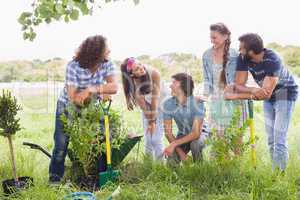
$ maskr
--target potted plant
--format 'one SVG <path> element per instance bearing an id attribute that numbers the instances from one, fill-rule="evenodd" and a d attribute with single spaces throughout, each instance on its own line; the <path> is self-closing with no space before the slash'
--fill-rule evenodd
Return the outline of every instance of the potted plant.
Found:
<path id="1" fill-rule="evenodd" d="M 17 104 L 17 102 L 16 98 L 11 95 L 11 92 L 3 90 L 1 95 L 0 96 L 0 135 L 6 137 L 8 141 L 12 165 L 12 169 L 14 178 L 12 179 L 5 180 L 2 182 L 3 190 L 5 194 L 11 194 L 23 188 L 27 188 L 32 181 L 33 181 L 32 178 L 28 177 L 17 177 L 16 163 L 13 145 L 12 140 L 12 136 L 16 134 L 21 128 L 20 127 L 20 120 L 17 116 L 18 111 L 21 110 L 21 106 Z"/>

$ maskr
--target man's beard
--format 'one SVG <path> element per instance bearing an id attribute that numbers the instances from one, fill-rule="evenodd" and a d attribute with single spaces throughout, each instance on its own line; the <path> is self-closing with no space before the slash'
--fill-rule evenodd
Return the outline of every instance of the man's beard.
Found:
<path id="1" fill-rule="evenodd" d="M 247 52 L 244 56 L 243 54 L 243 58 L 246 62 L 250 62 L 252 59 L 253 58 L 249 55 L 248 54 Z"/>

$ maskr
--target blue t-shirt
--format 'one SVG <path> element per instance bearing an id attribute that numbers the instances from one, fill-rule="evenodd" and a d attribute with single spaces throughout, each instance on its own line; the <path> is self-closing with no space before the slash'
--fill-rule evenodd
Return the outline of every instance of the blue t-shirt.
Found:
<path id="1" fill-rule="evenodd" d="M 203 101 L 197 102 L 194 97 L 195 96 L 189 96 L 185 105 L 183 105 L 179 104 L 179 103 L 175 97 L 172 97 L 168 99 L 164 102 L 162 112 L 163 110 L 163 119 L 166 120 L 170 120 L 174 119 L 178 129 L 177 137 L 183 135 L 185 135 L 191 133 L 193 125 L 194 119 L 198 118 L 200 119 L 204 119 L 205 111 L 204 105 Z"/>
<path id="2" fill-rule="evenodd" d="M 296 101 L 298 94 L 298 87 L 293 77 L 289 72 L 283 65 L 282 61 L 278 55 L 273 51 L 269 49 L 264 49 L 264 54 L 263 61 L 259 63 L 255 63 L 251 61 L 246 61 L 240 54 L 237 62 L 237 71 L 250 71 L 254 79 L 259 86 L 262 87 L 263 81 L 266 76 L 273 77 L 278 77 L 278 82 L 275 88 L 269 101 L 284 100 Z"/>

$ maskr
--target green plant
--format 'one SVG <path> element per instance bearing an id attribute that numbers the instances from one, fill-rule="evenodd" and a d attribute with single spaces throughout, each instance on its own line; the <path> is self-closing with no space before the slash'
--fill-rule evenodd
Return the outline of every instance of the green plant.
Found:
<path id="1" fill-rule="evenodd" d="M 245 131 L 249 124 L 249 122 L 247 119 L 241 126 L 240 122 L 241 112 L 239 108 L 236 108 L 234 112 L 233 116 L 229 125 L 225 130 L 225 131 L 224 135 L 219 136 L 217 132 L 214 128 L 212 131 L 212 136 L 209 142 L 211 144 L 213 152 L 217 162 L 219 163 L 223 163 L 234 158 L 234 155 L 239 154 L 237 155 L 242 155 L 245 150 L 246 150 L 250 143 L 248 142 L 244 143 L 241 141 Z"/>
<path id="2" fill-rule="evenodd" d="M 102 156 L 106 152 L 105 147 L 105 132 L 103 118 L 103 111 L 100 104 L 94 99 L 91 102 L 79 108 L 73 104 L 67 108 L 67 114 L 62 115 L 61 119 L 62 119 L 64 126 L 64 130 L 70 137 L 70 144 L 69 148 L 74 155 L 79 161 L 83 168 L 85 175 L 88 175 L 92 173 L 97 163 L 99 156 Z M 119 149 L 120 145 L 124 142 L 126 129 L 122 124 L 120 112 L 111 109 L 109 113 L 111 144 L 111 149 Z"/>
<path id="3" fill-rule="evenodd" d="M 14 153 L 14 150 L 12 142 L 12 137 L 15 133 L 21 129 L 19 121 L 20 119 L 16 117 L 18 111 L 22 109 L 21 108 L 17 103 L 17 102 L 16 98 L 12 96 L 10 91 L 7 91 L 3 90 L 1 95 L 0 98 L 0 135 L 7 137 L 9 143 L 9 147 L 11 156 L 13 171 L 13 173 L 15 181 L 19 181 L 18 180 L 16 169 L 16 165 Z"/>

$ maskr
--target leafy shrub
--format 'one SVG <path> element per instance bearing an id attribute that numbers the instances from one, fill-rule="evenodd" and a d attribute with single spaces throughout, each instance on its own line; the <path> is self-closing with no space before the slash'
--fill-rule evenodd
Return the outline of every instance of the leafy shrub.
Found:
<path id="1" fill-rule="evenodd" d="M 98 158 L 102 155 L 105 155 L 106 150 L 105 141 L 105 131 L 103 118 L 104 116 L 103 111 L 100 104 L 94 99 L 89 103 L 80 108 L 73 104 L 67 108 L 67 114 L 62 115 L 61 119 L 62 119 L 64 130 L 70 137 L 70 142 L 69 149 L 79 161 L 83 167 L 85 175 L 87 175 L 91 173 L 97 165 Z M 124 142 L 126 134 L 126 130 L 122 123 L 121 116 L 119 112 L 110 108 L 109 116 L 111 141 L 111 149 L 119 149 L 120 145 Z"/>

